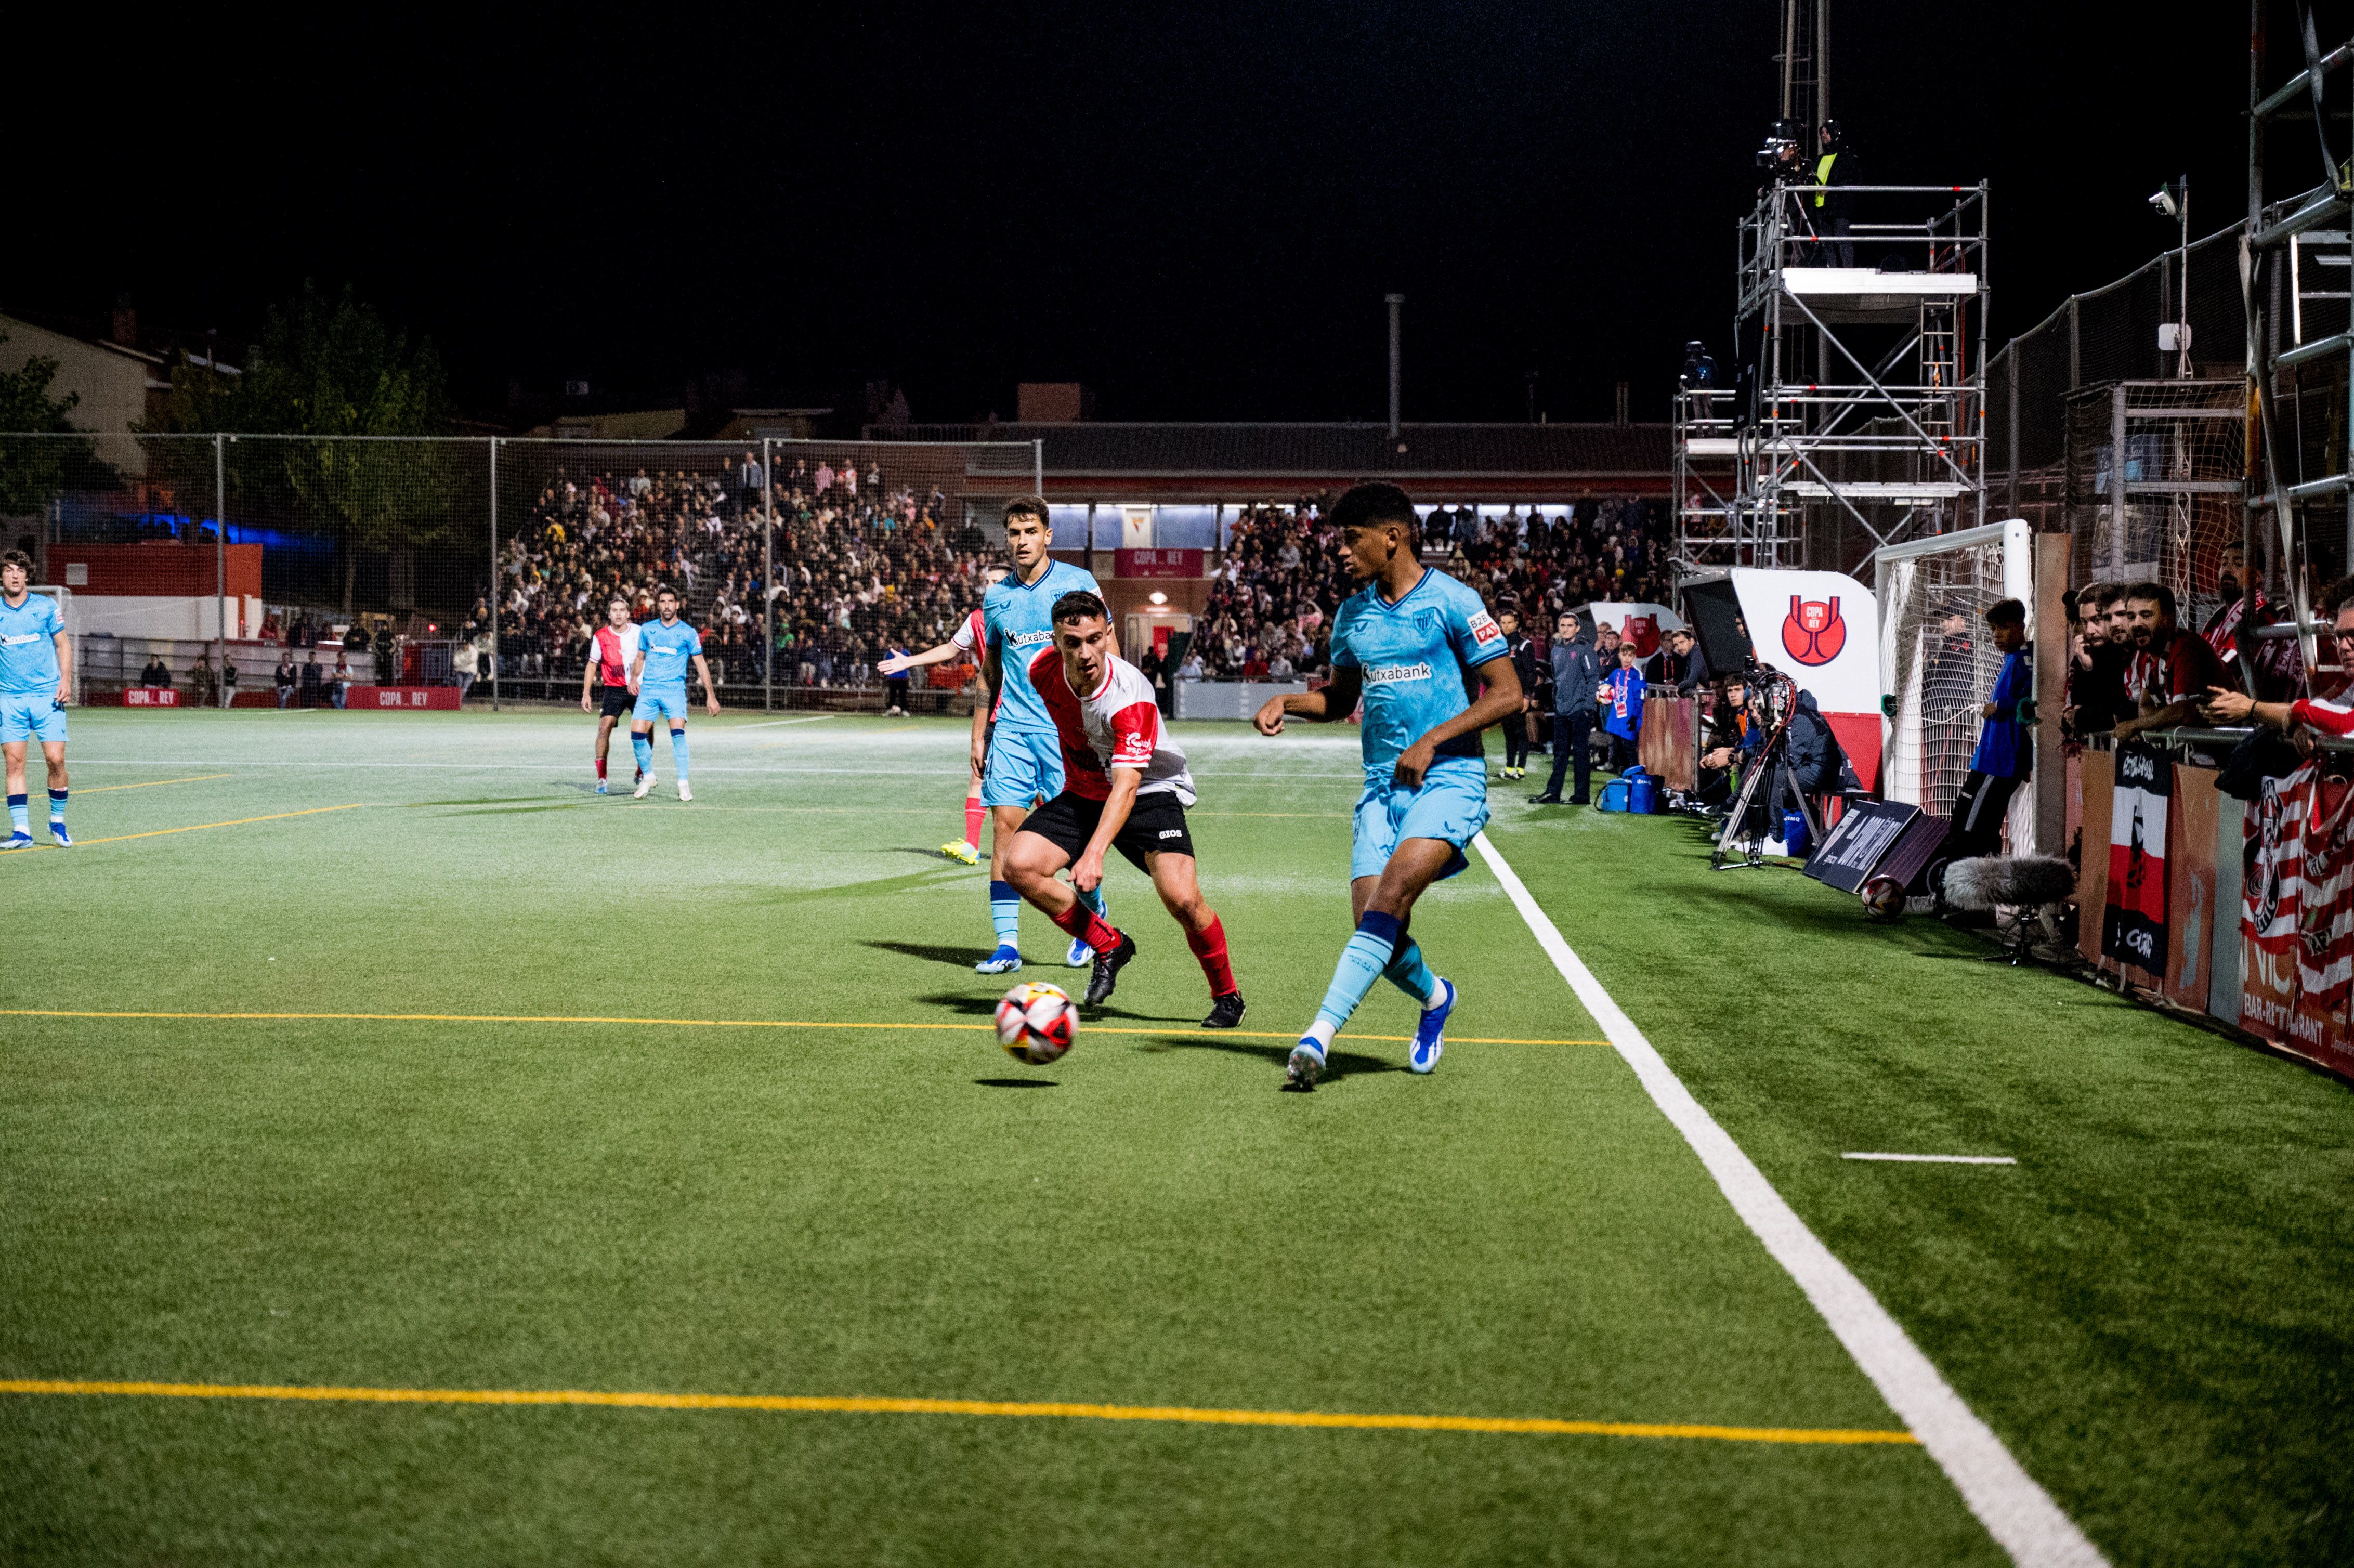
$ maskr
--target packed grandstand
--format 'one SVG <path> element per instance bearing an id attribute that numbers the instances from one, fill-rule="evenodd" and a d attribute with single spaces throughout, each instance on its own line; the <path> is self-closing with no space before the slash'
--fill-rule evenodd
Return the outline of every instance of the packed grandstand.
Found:
<path id="1" fill-rule="evenodd" d="M 745 465 L 722 472 L 603 471 L 547 484 L 499 560 L 498 634 L 504 673 L 518 678 L 578 676 L 608 599 L 619 593 L 642 620 L 660 584 L 677 584 L 724 683 L 758 683 L 765 596 L 758 456 L 748 453 Z M 893 649 L 918 650 L 941 642 L 979 599 L 995 552 L 955 517 L 938 490 L 924 496 L 849 457 L 837 469 L 822 458 L 780 464 L 773 492 L 777 683 L 827 687 L 872 684 L 875 664 Z M 1607 498 L 1547 509 L 1437 507 L 1424 520 L 1425 556 L 1478 589 L 1490 605 L 1549 625 L 1550 611 L 1596 599 L 1661 600 L 1667 593 L 1665 516 L 1658 503 Z M 1331 623 L 1350 585 L 1319 497 L 1290 504 L 1245 506 L 1232 523 L 1193 642 L 1204 680 L 1303 676 L 1324 667 Z M 472 638 L 488 631 L 491 606 L 481 600 L 462 631 Z"/>

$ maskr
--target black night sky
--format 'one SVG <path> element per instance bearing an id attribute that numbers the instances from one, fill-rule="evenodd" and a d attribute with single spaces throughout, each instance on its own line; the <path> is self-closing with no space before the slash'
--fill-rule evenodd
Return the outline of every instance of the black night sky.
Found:
<path id="1" fill-rule="evenodd" d="M 1384 401 L 1384 291 L 1406 293 L 1406 417 L 1520 419 L 1529 369 L 1552 418 L 1606 418 L 1615 380 L 1633 382 L 1637 418 L 1662 418 L 1681 341 L 1728 335 L 1734 225 L 1755 188 L 1750 156 L 1776 107 L 1773 0 L 1426 5 L 1046 5 L 1022 10 L 771 6 L 754 12 L 566 7 L 456 24 L 353 12 L 302 24 L 124 19 L 96 9 L 58 21 L 57 69 L 18 72 L 18 125 L 50 128 L 12 159 L 29 227 L 0 260 L 0 307 L 91 321 L 128 290 L 147 323 L 241 336 L 306 276 L 359 294 L 440 345 L 462 404 L 499 408 L 510 380 L 673 397 L 690 376 L 739 369 L 761 399 L 843 406 L 870 377 L 903 384 L 919 421 L 1011 415 L 1016 380 L 1085 380 L 1103 418 L 1378 418 Z M 2191 173 L 2196 231 L 2223 227 L 2243 207 L 2244 12 L 2232 5 L 2158 9 L 2000 2 L 1963 7 L 1850 3 L 1834 6 L 1831 98 L 1872 181 L 1993 181 L 1996 341 L 2150 257 L 2172 234 L 2143 200 L 2165 177 Z"/>

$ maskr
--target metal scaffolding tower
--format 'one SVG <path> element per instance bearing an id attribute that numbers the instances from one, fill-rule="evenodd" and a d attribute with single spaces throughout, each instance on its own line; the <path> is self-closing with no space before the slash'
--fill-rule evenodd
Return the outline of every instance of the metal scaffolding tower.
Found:
<path id="1" fill-rule="evenodd" d="M 1775 183 L 1741 224 L 1737 320 L 1742 383 L 1734 398 L 1737 490 L 1713 541 L 1699 531 L 1714 521 L 1702 511 L 1681 537 L 1687 560 L 1714 564 L 1859 570 L 1882 545 L 1985 522 L 1983 371 L 1987 344 L 1987 187 Z"/>
<path id="2" fill-rule="evenodd" d="M 2246 364 L 2251 390 L 2245 544 L 2250 595 L 2267 581 L 2295 607 L 2294 630 L 2308 671 L 2322 667 L 2311 605 L 2316 586 L 2354 568 L 2354 163 L 2334 141 L 2324 92 L 2332 76 L 2354 64 L 2354 39 L 2322 52 L 2310 5 L 2296 5 L 2301 69 L 2275 89 L 2265 90 L 2267 0 L 2251 0 L 2247 220 L 2242 270 L 2247 321 Z M 2323 183 L 2277 200 L 2266 200 L 2266 132 L 2274 122 L 2309 121 L 2317 140 Z"/>

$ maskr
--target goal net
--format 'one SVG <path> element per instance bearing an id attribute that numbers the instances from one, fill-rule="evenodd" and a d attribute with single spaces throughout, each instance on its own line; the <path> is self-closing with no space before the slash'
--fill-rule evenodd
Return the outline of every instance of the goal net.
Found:
<path id="1" fill-rule="evenodd" d="M 1883 794 L 1949 818 L 1979 737 L 1982 708 L 2003 663 L 1983 619 L 1986 609 L 2007 597 L 2029 606 L 2032 625 L 2031 535 L 2027 523 L 2015 519 L 1885 547 L 1875 557 L 1882 691 L 1894 700 L 1884 706 Z M 2023 790 L 2014 797 L 2009 826 L 2012 853 L 2031 850 L 2032 792 Z"/>

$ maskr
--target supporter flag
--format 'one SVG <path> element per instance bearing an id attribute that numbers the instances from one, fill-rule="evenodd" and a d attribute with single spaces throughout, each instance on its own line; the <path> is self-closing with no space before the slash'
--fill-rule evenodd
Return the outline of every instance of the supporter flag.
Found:
<path id="1" fill-rule="evenodd" d="M 2131 743 L 2116 750 L 2112 800 L 2109 874 L 2103 924 L 2103 956 L 2140 969 L 2162 980 L 2167 962 L 2167 838 L 2172 769 L 2170 762 L 2147 747 Z"/>
<path id="2" fill-rule="evenodd" d="M 2349 1033 L 2349 978 L 2354 978 L 2354 856 L 2348 842 L 2354 834 L 2354 790 L 2346 780 L 2324 778 L 2310 761 L 2285 778 L 2264 779 L 2263 793 L 2245 816 L 2243 928 L 2243 1027 L 2344 1072 L 2354 1054 Z"/>

